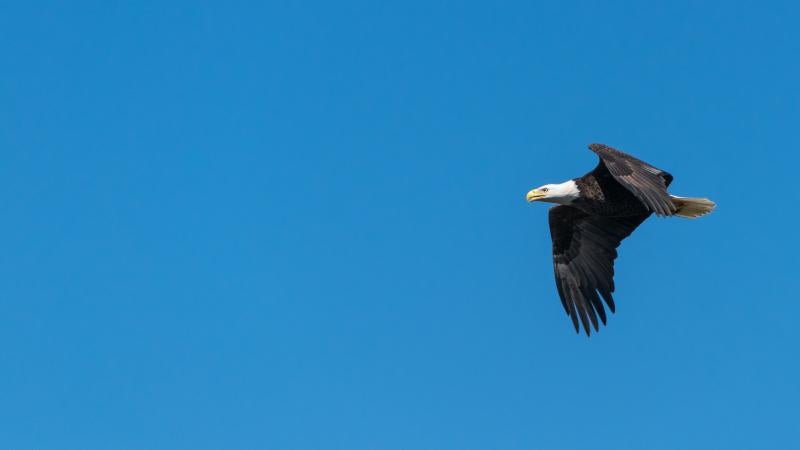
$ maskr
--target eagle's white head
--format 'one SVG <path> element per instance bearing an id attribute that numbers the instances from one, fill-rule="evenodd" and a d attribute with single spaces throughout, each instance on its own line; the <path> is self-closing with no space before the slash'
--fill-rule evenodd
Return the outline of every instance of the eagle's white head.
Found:
<path id="1" fill-rule="evenodd" d="M 526 197 L 528 202 L 540 201 L 567 205 L 571 203 L 576 199 L 580 197 L 580 192 L 574 180 L 569 180 L 559 184 L 547 184 L 529 191 Z"/>

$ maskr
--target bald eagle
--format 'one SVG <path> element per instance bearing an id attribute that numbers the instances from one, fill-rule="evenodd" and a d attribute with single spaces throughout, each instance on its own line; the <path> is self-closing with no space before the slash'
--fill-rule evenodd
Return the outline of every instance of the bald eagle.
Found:
<path id="1" fill-rule="evenodd" d="M 599 163 L 595 169 L 583 176 L 558 184 L 547 184 L 529 191 L 526 198 L 530 202 L 540 201 L 559 204 L 549 209 L 549 223 L 552 241 L 555 282 L 562 304 L 576 331 L 580 333 L 579 319 L 588 337 L 591 333 L 590 323 L 599 332 L 598 319 L 606 325 L 606 313 L 602 299 L 611 312 L 615 312 L 614 293 L 614 262 L 619 244 L 653 213 L 659 216 L 672 216 L 695 218 L 710 213 L 717 205 L 708 199 L 679 197 L 669 194 L 667 189 L 673 179 L 672 175 L 621 151 L 602 144 L 590 144 L 589 149 L 599 156 Z"/>

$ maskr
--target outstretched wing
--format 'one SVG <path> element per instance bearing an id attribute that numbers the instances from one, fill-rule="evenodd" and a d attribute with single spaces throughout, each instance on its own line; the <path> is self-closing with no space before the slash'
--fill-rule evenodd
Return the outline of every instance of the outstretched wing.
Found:
<path id="1" fill-rule="evenodd" d="M 661 216 L 668 216 L 674 214 L 676 210 L 668 193 L 667 188 L 673 179 L 672 175 L 623 152 L 602 144 L 590 144 L 589 149 L 598 155 L 605 166 L 614 179 L 636 196 L 650 210 Z"/>
<path id="2" fill-rule="evenodd" d="M 561 205 L 549 209 L 549 222 L 553 247 L 553 259 L 556 285 L 563 305 L 577 332 L 581 331 L 577 320 L 581 321 L 587 335 L 591 333 L 589 322 L 599 331 L 597 315 L 604 325 L 606 322 L 606 314 L 600 295 L 604 299 L 610 310 L 614 313 L 615 306 L 612 294 L 614 290 L 614 261 L 618 255 L 616 249 L 622 240 L 631 234 L 650 214 L 617 218 L 593 216 L 571 206 Z"/>

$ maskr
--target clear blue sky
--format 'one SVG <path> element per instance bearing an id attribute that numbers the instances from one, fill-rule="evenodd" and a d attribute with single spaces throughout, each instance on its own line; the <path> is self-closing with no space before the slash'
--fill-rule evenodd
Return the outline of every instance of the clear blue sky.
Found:
<path id="1" fill-rule="evenodd" d="M 800 394 L 797 206 L 800 40 L 796 2 L 503 2 L 498 5 L 450 2 L 189 2 L 15 2 L 0 5 L 0 187 L 0 343 L 0 444 L 13 450 L 268 449 L 280 450 L 705 449 L 800 448 L 796 428 Z M 617 146 L 675 174 L 674 194 L 708 196 L 720 204 L 714 215 L 700 220 L 652 219 L 623 244 L 617 266 L 617 315 L 592 339 L 574 333 L 554 288 L 545 205 L 525 203 L 528 188 L 582 175 L 597 163 L 585 146 L 593 141 Z"/>

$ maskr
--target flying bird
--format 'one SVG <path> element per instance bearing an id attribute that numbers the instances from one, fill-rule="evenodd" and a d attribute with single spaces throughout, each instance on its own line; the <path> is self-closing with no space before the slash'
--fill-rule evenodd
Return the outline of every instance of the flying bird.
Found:
<path id="1" fill-rule="evenodd" d="M 653 213 L 659 216 L 672 216 L 695 218 L 708 214 L 716 207 L 715 203 L 705 198 L 679 197 L 668 193 L 667 189 L 673 179 L 672 175 L 617 149 L 601 144 L 590 144 L 589 149 L 599 156 L 599 165 L 586 175 L 558 184 L 547 184 L 527 192 L 527 202 L 539 201 L 559 204 L 549 209 L 549 223 L 552 241 L 555 282 L 562 304 L 576 331 L 580 333 L 579 320 L 588 337 L 592 327 L 599 332 L 598 318 L 605 326 L 607 318 L 603 300 L 611 312 L 615 312 L 614 293 L 614 262 L 619 244 Z"/>

